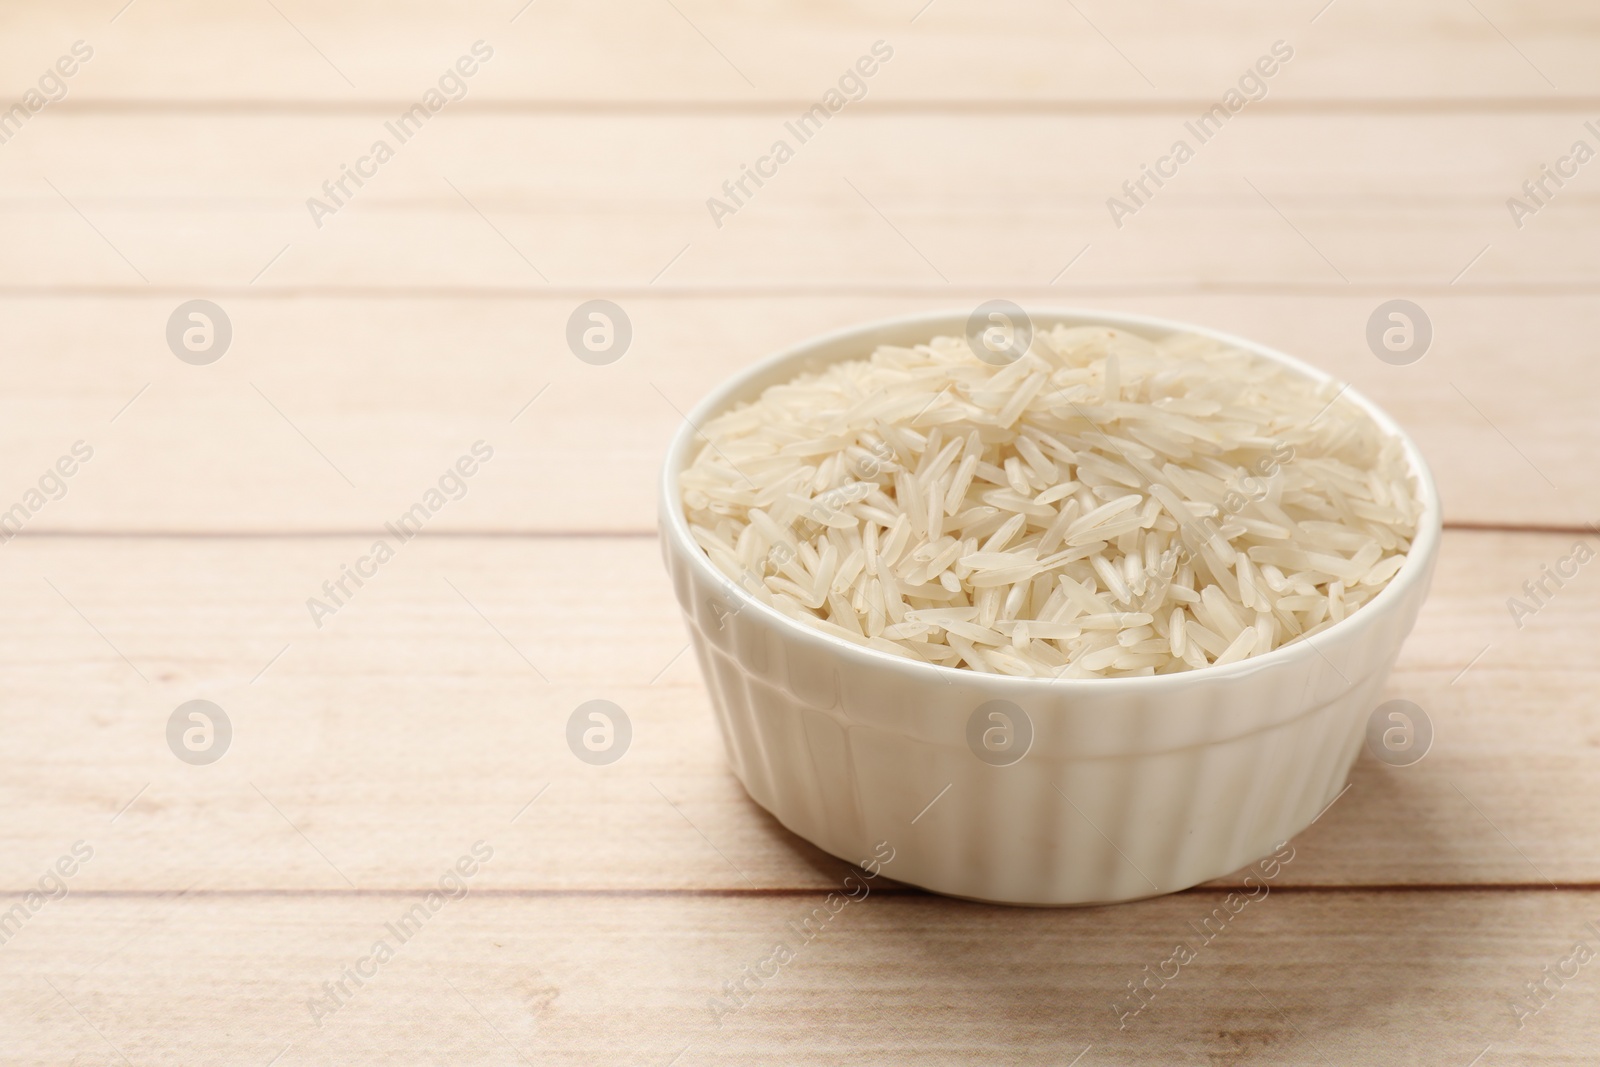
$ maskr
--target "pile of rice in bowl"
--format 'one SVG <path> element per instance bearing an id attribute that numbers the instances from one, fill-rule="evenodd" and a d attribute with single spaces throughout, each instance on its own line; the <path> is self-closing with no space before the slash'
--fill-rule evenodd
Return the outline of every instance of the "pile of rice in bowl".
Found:
<path id="1" fill-rule="evenodd" d="M 701 426 L 705 444 L 681 475 L 682 499 L 692 535 L 721 572 L 755 598 L 805 625 L 883 652 L 945 666 L 1022 676 L 1122 677 L 1169 673 L 1244 660 L 1311 636 L 1347 617 L 1378 594 L 1404 563 L 1421 511 L 1402 445 L 1334 384 L 1317 383 L 1273 361 L 1198 335 L 1178 334 L 1154 342 L 1107 327 L 1056 328 L 1036 332 L 1026 353 L 1002 367 L 980 359 L 964 337 L 937 337 L 913 348 L 890 346 L 774 387 Z"/>

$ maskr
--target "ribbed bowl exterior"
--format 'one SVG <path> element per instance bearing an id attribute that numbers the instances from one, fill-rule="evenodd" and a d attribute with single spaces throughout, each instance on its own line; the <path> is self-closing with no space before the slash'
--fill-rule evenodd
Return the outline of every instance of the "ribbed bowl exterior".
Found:
<path id="1" fill-rule="evenodd" d="M 1431 477 L 1409 443 L 1428 508 L 1408 563 L 1378 598 L 1314 639 L 1227 667 L 1142 679 L 1018 679 L 904 661 L 815 632 L 761 605 L 717 572 L 687 534 L 675 483 L 691 443 L 681 436 L 669 458 L 661 503 L 664 557 L 705 678 L 733 770 L 753 799 L 799 836 L 847 862 L 862 862 L 884 841 L 894 849 L 889 877 L 947 895 L 1009 904 L 1062 905 L 1124 901 L 1182 889 L 1238 869 L 1304 829 L 1341 790 L 1388 672 L 1426 597 L 1436 553 L 1439 517 Z M 999 767 L 979 759 L 968 745 L 969 721 L 978 707 L 997 698 L 1017 705 L 1032 725 L 1033 743 L 1019 761 Z M 849 351 L 838 335 L 781 355 L 714 396 L 689 418 L 696 426 L 732 399 L 748 398 L 788 366 L 816 365 L 818 348 Z M 1082 312 L 1039 317 L 1164 332 L 1178 324 Z M 945 316 L 901 320 L 907 341 L 962 329 Z M 859 330 L 866 354 L 891 323 Z M 1294 363 L 1247 341 L 1227 341 Z"/>

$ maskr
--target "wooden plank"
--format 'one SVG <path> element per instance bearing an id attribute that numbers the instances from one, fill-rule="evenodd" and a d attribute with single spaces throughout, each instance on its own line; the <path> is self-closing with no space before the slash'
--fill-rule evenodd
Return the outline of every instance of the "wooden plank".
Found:
<path id="1" fill-rule="evenodd" d="M 245 289 L 215 294 L 232 320 L 235 340 L 221 361 L 202 368 L 179 362 L 165 345 L 166 319 L 191 295 L 0 300 L 13 352 L 0 407 L 0 500 L 9 508 L 79 438 L 97 449 L 66 492 L 30 518 L 27 530 L 374 531 L 408 509 L 476 439 L 498 449 L 481 479 L 432 521 L 432 530 L 649 531 L 655 524 L 658 463 L 684 412 L 723 379 L 765 354 L 829 330 L 904 312 L 974 305 L 993 294 L 750 297 L 596 291 L 486 299 L 266 297 Z M 1600 479 L 1590 459 L 1600 445 L 1592 414 L 1600 309 L 1591 297 L 1418 296 L 1436 326 L 1434 347 L 1421 362 L 1403 368 L 1383 364 L 1366 348 L 1365 323 L 1383 296 L 1133 295 L 1117 290 L 1054 296 L 1038 289 L 1019 298 L 1045 306 L 1084 305 L 1164 315 L 1254 337 L 1318 364 L 1377 400 L 1414 434 L 1436 471 L 1450 522 L 1575 525 L 1594 520 Z M 634 340 L 623 360 L 602 368 L 581 362 L 565 347 L 565 323 L 580 302 L 598 293 L 620 300 L 633 324 Z"/>
<path id="2" fill-rule="evenodd" d="M 369 545 L 355 538 L 19 538 L 5 545 L 0 598 L 8 607 L 0 648 L 10 696 L 0 711 L 0 808 L 22 814 L 0 825 L 0 887 L 22 888 L 69 843 L 84 838 L 98 850 L 75 886 L 94 890 L 259 889 L 392 889 L 424 884 L 443 850 L 483 836 L 515 845 L 483 884 L 505 889 L 812 889 L 840 876 L 842 865 L 791 836 L 747 798 L 729 772 L 684 630 L 650 538 L 423 538 L 407 543 L 319 630 L 304 604 Z M 1600 611 L 1600 588 L 1585 570 L 1518 631 L 1505 601 L 1569 548 L 1571 537 L 1448 532 L 1432 597 L 1387 689 L 1422 706 L 1437 730 L 1433 752 L 1413 768 L 1388 768 L 1363 753 L 1347 794 L 1301 839 L 1286 885 L 1600 884 L 1594 732 L 1592 638 Z M 564 746 L 565 722 L 581 702 L 612 699 L 631 717 L 635 739 L 623 760 L 602 769 L 581 764 Z M 178 762 L 163 733 L 177 705 L 198 697 L 221 705 L 233 724 L 231 749 L 210 767 Z"/>
<path id="3" fill-rule="evenodd" d="M 873 2 L 818 8 L 793 0 L 751 12 L 694 0 L 669 5 L 498 0 L 439 8 L 422 3 L 351 2 L 331 9 L 303 0 L 256 6 L 208 5 L 199 0 L 122 4 L 79 1 L 6 8 L 0 60 L 9 71 L 43 70 L 77 37 L 94 43 L 96 57 L 72 83 L 74 92 L 95 99 L 294 101 L 390 100 L 418 96 L 475 39 L 495 46 L 496 58 L 472 84 L 470 100 L 759 100 L 815 98 L 878 38 L 892 43 L 896 57 L 872 90 L 886 98 L 1067 100 L 1219 95 L 1277 38 L 1293 42 L 1297 59 L 1275 91 L 1294 98 L 1532 96 L 1600 90 L 1590 58 L 1597 32 L 1590 10 L 1578 2 L 1384 5 L 1373 0 L 1344 0 L 1330 11 L 1322 0 L 1269 9 L 1237 0 L 1197 7 L 1170 0 L 1131 7 L 1095 0 L 1070 7 L 1039 1 L 1007 4 L 1001 12 L 950 2 Z"/>
<path id="4" fill-rule="evenodd" d="M 1519 1028 L 1509 1002 L 1588 941 L 1600 894 L 1587 892 L 1272 893 L 1235 914 L 1209 944 L 1193 932 L 1223 901 L 1209 891 L 1093 910 L 1002 909 L 922 896 L 869 895 L 844 907 L 807 943 L 793 929 L 824 905 L 823 888 L 799 896 L 471 896 L 443 904 L 404 944 L 387 928 L 421 899 L 421 891 L 390 896 L 120 898 L 74 894 L 33 918 L 0 956 L 0 1006 L 10 1063 L 276 1061 L 289 1067 L 412 1059 L 498 1064 L 951 1063 L 1002 1060 L 1030 1064 L 1204 1062 L 1456 1064 L 1489 1063 L 1589 1064 L 1600 1030 L 1583 970 Z M 1180 940 L 1194 953 L 1120 1031 L 1114 1003 L 1131 1001 L 1126 985 L 1162 968 Z M 338 1009 L 314 1021 L 309 1005 L 358 960 L 369 975 Z M 711 1005 L 750 966 L 767 972 L 737 1011 L 716 1015 Z M 386 964 L 370 962 L 378 940 L 394 949 Z M 780 942 L 790 951 L 783 964 L 764 965 Z M 513 850 L 499 846 L 486 871 Z"/>
<path id="5" fill-rule="evenodd" d="M 1600 197 L 1583 171 L 1558 189 L 1548 179 L 1536 214 L 1513 218 L 1508 199 L 1530 200 L 1522 185 L 1583 141 L 1600 144 L 1581 114 L 1240 113 L 1203 143 L 1185 125 L 1198 110 L 1152 115 L 842 114 L 802 143 L 780 115 L 443 113 L 402 144 L 379 114 L 221 113 L 41 114 L 3 147 L 9 165 L 0 174 L 0 217 L 14 252 L 0 264 L 0 285 L 29 293 L 51 288 L 404 287 L 427 290 L 648 285 L 1005 287 L 1093 284 L 1444 291 L 1457 280 L 1478 285 L 1596 284 Z M 794 153 L 763 185 L 723 190 L 783 140 Z M 1159 188 L 1140 171 L 1168 155 L 1181 138 L 1197 153 Z M 368 180 L 323 189 L 365 158 Z M 395 154 L 379 167 L 368 155 L 381 139 Z M 1111 197 L 1136 213 L 1112 215 Z"/>
<path id="6" fill-rule="evenodd" d="M 1600 1033 L 1574 987 L 1518 1025 L 1511 999 L 1559 967 L 1598 920 L 1592 643 L 1600 599 L 1586 568 L 1520 629 L 1506 601 L 1567 551 L 1575 534 L 1447 532 L 1434 594 L 1386 692 L 1421 704 L 1437 734 L 1422 764 L 1391 769 L 1363 753 L 1347 791 L 1295 845 L 1278 878 L 1134 1017 L 1128 987 L 1192 937 L 1241 877 L 1137 905 L 1076 911 L 997 909 L 929 897 L 883 880 L 811 943 L 793 928 L 844 884 L 847 867 L 782 830 L 732 779 L 652 539 L 654 469 L 683 408 L 754 357 L 830 327 L 996 296 L 1144 310 L 1236 330 L 1320 362 L 1391 409 L 1434 458 L 1452 522 L 1576 528 L 1594 518 L 1595 196 L 1582 175 L 1519 229 L 1504 202 L 1600 115 L 1594 14 L 1573 0 L 1247 5 L 1015 3 L 1003 12 L 941 0 L 846 5 L 572 2 L 209 5 L 197 0 L 70 0 L 0 9 L 0 60 L 20 92 L 77 38 L 97 49 L 60 101 L 0 145 L 0 316 L 12 356 L 0 405 L 0 511 L 81 439 L 96 453 L 0 552 L 0 761 L 0 1029 L 7 1063 L 326 1062 L 752 1063 L 1115 1062 L 1586 1063 Z M 1297 50 L 1270 89 L 1120 229 L 1107 199 L 1279 37 Z M 465 93 L 319 229 L 305 203 L 478 38 L 497 50 Z M 856 101 L 719 228 L 704 203 L 879 37 L 896 52 Z M 319 627 L 307 604 L 480 438 L 497 452 L 428 526 Z M 588 367 L 561 340 L 573 305 L 594 295 L 621 301 L 635 322 L 634 346 L 620 364 Z M 1391 368 L 1366 351 L 1367 316 L 1396 295 L 1422 301 L 1437 331 L 1426 361 Z M 196 296 L 223 302 L 237 334 L 215 366 L 180 364 L 162 336 L 173 305 Z M 623 761 L 591 768 L 566 751 L 566 717 L 594 697 L 625 706 L 636 734 Z M 234 734 L 220 763 L 181 763 L 166 738 L 175 706 L 200 697 L 226 707 Z M 413 940 L 389 930 L 480 839 L 495 855 Z M 307 1007 L 380 937 L 399 955 L 327 1019 Z M 797 954 L 738 1011 L 719 1018 L 711 999 L 790 937 Z M 43 877 L 76 848 L 94 853 L 60 884 Z"/>

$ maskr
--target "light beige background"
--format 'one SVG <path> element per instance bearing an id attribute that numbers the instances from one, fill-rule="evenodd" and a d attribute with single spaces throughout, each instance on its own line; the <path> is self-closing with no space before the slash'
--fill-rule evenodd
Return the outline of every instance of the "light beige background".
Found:
<path id="1" fill-rule="evenodd" d="M 1594 696 L 1600 573 L 1587 567 L 1519 630 L 1505 604 L 1600 518 L 1595 336 L 1600 325 L 1600 162 L 1590 162 L 1518 229 L 1505 201 L 1600 122 L 1600 14 L 1572 0 L 1296 0 L 1292 3 L 712 3 L 705 0 L 324 5 L 303 0 L 103 0 L 0 8 L 0 104 L 10 106 L 79 39 L 95 54 L 0 150 L 0 511 L 80 439 L 95 455 L 0 551 L 0 904 L 10 908 L 80 839 L 95 855 L 0 948 L 0 1064 L 718 1063 L 1589 1063 L 1600 1034 L 1593 963 L 1520 1030 L 1507 1002 L 1600 923 L 1600 726 Z M 800 338 L 868 318 L 997 298 L 1165 314 L 1252 336 L 1322 365 L 1382 403 L 1417 436 L 1441 482 L 1448 527 L 1433 596 L 1388 688 L 1426 709 L 1437 737 L 1425 761 L 1399 770 L 1362 755 L 1347 793 L 1301 838 L 1275 889 L 1121 1032 L 1110 1004 L 1216 903 L 1223 883 L 1136 905 L 1070 912 L 982 908 L 883 885 L 717 1027 L 706 1003 L 838 885 L 845 868 L 777 827 L 730 778 L 653 540 L 655 467 L 682 411 L 735 368 Z M 304 604 L 480 438 L 496 453 L 454 501 L 320 629 Z M 1137 215 L 1114 227 L 1104 203 L 1280 39 L 1295 56 Z M 895 51 L 853 102 L 719 228 L 704 203 L 880 39 Z M 336 215 L 314 226 L 306 203 L 478 39 L 495 55 Z M 495 856 L 346 1006 L 317 1025 L 306 1006 L 480 838 Z M 563 340 L 571 310 L 594 296 L 619 302 L 634 325 L 631 349 L 609 367 L 580 363 Z M 627 709 L 635 740 L 613 767 L 580 764 L 562 739 L 568 714 L 595 697 Z M 1417 301 L 1433 321 L 1433 347 L 1409 367 L 1380 363 L 1364 340 L 1371 311 L 1392 297 Z M 200 697 L 224 707 L 235 735 L 219 763 L 189 767 L 165 746 L 172 709 Z M 234 340 L 218 363 L 190 367 L 166 348 L 168 315 L 194 297 L 225 308 Z"/>

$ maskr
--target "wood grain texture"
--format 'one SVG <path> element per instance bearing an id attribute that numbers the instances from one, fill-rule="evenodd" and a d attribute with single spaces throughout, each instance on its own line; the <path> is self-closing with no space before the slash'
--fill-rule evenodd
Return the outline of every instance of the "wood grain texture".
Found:
<path id="1" fill-rule="evenodd" d="M 0 514 L 80 439 L 95 453 L 0 551 L 0 1064 L 706 1064 L 1587 1064 L 1599 1040 L 1587 967 L 1520 1028 L 1510 1004 L 1600 927 L 1600 715 L 1593 700 L 1600 591 L 1588 566 L 1520 628 L 1505 603 L 1600 521 L 1595 354 L 1600 202 L 1587 167 L 1517 226 L 1506 201 L 1600 122 L 1600 17 L 1576 0 L 1054 3 L 534 0 L 217 4 L 197 0 L 71 0 L 0 7 L 0 114 L 80 39 L 95 50 L 56 101 L 0 140 Z M 1393 769 L 1362 753 L 1345 794 L 1304 834 L 1266 900 L 1250 905 L 1122 1030 L 1113 1004 L 1218 905 L 1239 876 L 1157 900 L 1083 911 L 992 908 L 931 897 L 884 879 L 720 1024 L 710 1003 L 840 886 L 847 867 L 783 830 L 732 779 L 653 539 L 657 466 L 683 410 L 750 361 L 824 331 L 908 311 L 964 308 L 990 297 L 1161 314 L 1247 335 L 1317 363 L 1378 401 L 1415 435 L 1437 472 L 1449 522 L 1432 594 L 1386 691 L 1424 707 L 1437 737 L 1422 763 Z M 1135 215 L 1115 224 L 1106 204 L 1279 39 L 1295 57 Z M 479 439 L 495 458 L 320 629 L 305 606 Z M 480 38 L 495 52 L 451 102 L 319 228 L 306 204 Z M 880 38 L 895 52 L 851 103 L 718 227 L 706 204 Z M 568 315 L 591 296 L 622 303 L 635 329 L 626 358 L 605 368 L 580 364 L 562 340 Z M 580 701 L 604 697 L 626 708 L 636 733 L 624 760 L 596 769 L 571 757 L 563 724 Z M 198 296 L 221 302 L 236 331 L 227 356 L 206 368 L 176 361 L 163 336 L 175 305 Z M 1420 363 L 1388 367 L 1367 349 L 1368 316 L 1396 296 L 1421 303 L 1436 335 Z M 180 764 L 164 741 L 173 708 L 197 697 L 225 707 L 236 735 L 218 764 Z M 495 849 L 469 886 L 402 946 L 388 929 L 478 840 Z M 384 937 L 399 953 L 320 1026 L 307 1006 Z M 94 853 L 35 914 L 25 896 L 78 841 Z"/>
<path id="2" fill-rule="evenodd" d="M 464 531 L 647 531 L 654 528 L 659 463 L 684 414 L 720 381 L 766 354 L 823 332 L 909 311 L 969 307 L 984 291 L 970 290 L 963 302 L 926 295 L 770 297 L 616 294 L 633 323 L 634 340 L 623 360 L 602 368 L 579 362 L 565 346 L 565 322 L 587 294 L 484 299 L 342 298 L 217 295 L 233 322 L 234 343 L 222 360 L 204 368 L 180 363 L 165 346 L 165 323 L 183 297 L 0 299 L 15 357 L 0 405 L 0 501 L 8 508 L 78 439 L 97 449 L 66 492 L 28 520 L 27 530 L 374 532 L 411 506 L 475 440 L 489 442 L 497 454 L 463 499 L 440 511 L 430 529 Z M 1130 296 L 1114 289 L 1076 298 L 1038 298 L 1055 306 L 1085 305 L 1165 315 L 1252 337 L 1317 363 L 1379 403 L 1415 436 L 1436 472 L 1448 522 L 1577 526 L 1600 519 L 1599 426 L 1593 418 L 1594 338 L 1600 331 L 1600 307 L 1589 297 L 1422 297 L 1437 329 L 1434 345 L 1420 363 L 1396 368 L 1374 359 L 1363 334 L 1378 297 Z"/>
<path id="3" fill-rule="evenodd" d="M 493 43 L 498 55 L 473 90 L 489 100 L 736 101 L 815 98 L 877 38 L 893 43 L 898 55 L 876 92 L 895 100 L 1110 100 L 1218 95 L 1277 38 L 1292 42 L 1298 54 L 1284 93 L 1302 99 L 1533 98 L 1600 91 L 1591 56 L 1599 29 L 1592 10 L 1576 0 L 1520 5 L 1503 0 L 1395 5 L 1369 0 L 1304 0 L 1267 7 L 1238 0 L 1196 6 L 1171 0 L 1134 7 L 1093 0 L 1069 6 L 1031 0 L 986 7 L 939 0 L 888 0 L 818 7 L 795 0 L 751 6 L 692 0 L 647 4 L 496 0 L 448 6 L 370 1 L 326 7 L 304 0 L 280 0 L 271 8 L 205 4 L 202 0 L 143 0 L 123 12 L 124 0 L 79 0 L 6 9 L 1 38 L 6 69 L 41 70 L 78 37 L 99 50 L 74 87 L 86 97 L 212 103 L 397 99 L 419 95 L 476 38 Z"/>
<path id="4" fill-rule="evenodd" d="M 1588 111 L 1417 113 L 1240 111 L 1202 142 L 1192 128 L 1202 104 L 1158 114 L 1083 115 L 841 112 L 803 141 L 790 126 L 799 113 L 531 114 L 441 110 L 404 143 L 389 127 L 400 112 L 85 113 L 43 111 L 1 146 L 0 211 L 15 253 L 0 262 L 0 286 L 18 290 L 242 287 L 459 289 L 629 286 L 930 287 L 1166 286 L 1436 294 L 1458 286 L 1578 285 L 1591 295 L 1600 281 L 1600 196 L 1586 170 L 1530 199 L 1522 184 L 1571 153 L 1575 140 L 1600 146 L 1600 101 Z M 1195 155 L 1158 187 L 1140 171 L 1168 155 L 1181 138 Z M 794 155 L 758 186 L 741 172 L 765 159 L 781 139 Z M 367 179 L 324 189 L 366 158 Z M 1515 218 L 1506 203 L 1515 196 L 1537 212 Z M 380 165 L 369 160 L 379 140 L 394 153 Z M 1136 213 L 1112 215 L 1110 197 Z"/>
<path id="5" fill-rule="evenodd" d="M 19 890 L 77 838 L 101 850 L 80 878 L 83 888 L 174 892 L 191 884 L 230 890 L 404 889 L 426 884 L 445 851 L 482 836 L 519 843 L 483 884 L 508 889 L 805 889 L 837 880 L 844 866 L 793 837 L 747 798 L 729 770 L 653 538 L 428 538 L 409 542 L 319 630 L 304 603 L 370 544 L 354 538 L 238 539 L 19 538 L 6 545 L 0 597 L 9 606 L 0 659 L 13 687 L 0 734 L 0 755 L 13 770 L 0 785 L 0 807 L 27 814 L 2 826 L 0 885 Z M 1591 700 L 1596 670 L 1587 651 L 1600 615 L 1600 587 L 1586 570 L 1518 631 L 1505 605 L 1524 580 L 1569 551 L 1571 536 L 1447 532 L 1434 591 L 1387 690 L 1424 707 L 1437 733 L 1432 752 L 1413 768 L 1388 768 L 1364 753 L 1345 796 L 1296 843 L 1301 856 L 1284 878 L 1296 886 L 1600 884 L 1593 828 L 1599 816 L 1600 724 Z M 565 748 L 565 723 L 577 705 L 597 697 L 618 702 L 632 719 L 635 739 L 624 760 L 603 769 L 583 765 Z M 230 714 L 235 738 L 224 760 L 206 768 L 181 765 L 165 747 L 165 723 L 180 702 L 212 699 Z M 908 819 L 929 797 L 907 797 Z"/>
<path id="6" fill-rule="evenodd" d="M 419 896 L 73 897 L 48 905 L 0 954 L 0 1016 L 7 1064 L 226 1062 L 299 1065 L 394 1062 L 536 1064 L 953 1063 L 1057 1064 L 1252 1063 L 1468 1064 L 1476 1056 L 1489 1063 L 1589 1064 L 1599 1033 L 1587 967 L 1519 1030 L 1509 1001 L 1568 955 L 1600 911 L 1600 893 L 1586 892 L 1272 893 L 1238 913 L 1209 945 L 1192 932 L 1221 902 L 1221 893 L 1195 892 L 1112 908 L 1051 910 L 995 908 L 924 896 L 871 895 L 843 907 L 809 943 L 792 931 L 825 901 L 822 888 L 780 897 L 701 895 L 499 897 L 482 893 L 444 904 L 404 945 L 386 928 L 419 902 Z M 1121 1031 L 1112 1004 L 1184 940 L 1196 955 Z M 314 1023 L 308 1004 L 383 938 L 395 952 L 338 1010 Z M 721 1021 L 708 1004 L 783 941 L 793 957 Z M 513 850 L 498 847 L 485 872 Z"/>

